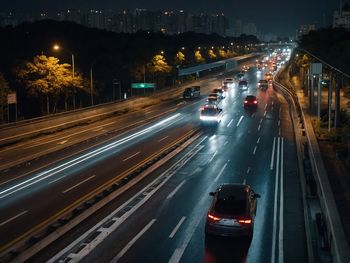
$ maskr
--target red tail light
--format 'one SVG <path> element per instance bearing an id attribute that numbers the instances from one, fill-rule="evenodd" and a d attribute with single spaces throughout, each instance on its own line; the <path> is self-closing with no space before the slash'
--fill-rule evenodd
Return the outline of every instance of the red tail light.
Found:
<path id="1" fill-rule="evenodd" d="M 247 101 L 246 99 L 244 102 L 245 104 L 249 102 Z"/>
<path id="2" fill-rule="evenodd" d="M 257 100 L 256 101 L 255 99 L 254 104 L 257 104 Z"/>
<path id="3" fill-rule="evenodd" d="M 252 222 L 252 220 L 250 219 L 240 219 L 237 221 L 241 224 L 251 224 Z"/>
<path id="4" fill-rule="evenodd" d="M 222 219 L 220 218 L 215 216 L 209 213 L 208 214 L 208 218 L 214 221 L 218 221 Z"/>

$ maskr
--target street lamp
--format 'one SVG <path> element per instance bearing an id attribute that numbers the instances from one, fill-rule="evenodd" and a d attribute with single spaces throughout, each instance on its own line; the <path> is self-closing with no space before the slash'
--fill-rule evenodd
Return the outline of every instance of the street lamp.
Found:
<path id="1" fill-rule="evenodd" d="M 75 54 L 71 53 L 72 65 L 72 75 L 73 79 L 75 75 L 75 62 L 74 55 Z M 61 49 L 61 47 L 57 44 L 56 43 L 53 47 L 54 50 L 56 51 L 60 51 Z"/>
<path id="2" fill-rule="evenodd" d="M 72 82 L 74 81 L 75 73 L 75 62 L 74 55 L 71 51 L 70 54 L 71 52 L 72 66 Z M 61 50 L 61 48 L 58 44 L 54 44 L 53 49 L 53 50 L 57 51 L 57 52 Z M 75 93 L 74 91 L 73 107 L 75 110 Z"/>

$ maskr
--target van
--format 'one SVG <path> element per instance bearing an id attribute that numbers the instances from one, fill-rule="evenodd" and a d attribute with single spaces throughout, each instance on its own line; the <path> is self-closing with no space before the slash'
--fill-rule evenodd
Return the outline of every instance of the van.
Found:
<path id="1" fill-rule="evenodd" d="M 183 94 L 183 98 L 185 99 L 189 99 L 200 98 L 200 86 L 191 86 L 193 87 L 188 87 L 184 90 Z"/>

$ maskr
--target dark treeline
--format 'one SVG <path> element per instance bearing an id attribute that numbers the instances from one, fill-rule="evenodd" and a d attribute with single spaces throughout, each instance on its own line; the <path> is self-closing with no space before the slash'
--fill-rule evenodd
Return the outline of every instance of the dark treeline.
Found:
<path id="1" fill-rule="evenodd" d="M 299 42 L 301 48 L 303 48 L 335 67 L 336 67 L 348 74 L 350 74 L 350 31 L 342 28 L 337 28 L 333 29 L 329 28 L 330 29 L 323 29 L 315 31 L 311 31 L 308 35 L 304 35 Z"/>
<path id="2" fill-rule="evenodd" d="M 62 63 L 71 63 L 71 54 L 74 53 L 75 63 L 75 70 L 81 72 L 89 85 L 90 68 L 93 64 L 93 70 L 95 90 L 95 104 L 110 101 L 112 96 L 113 80 L 118 80 L 122 85 L 122 92 L 128 92 L 131 82 L 144 80 L 136 78 L 132 71 L 136 68 L 140 68 L 150 62 L 153 56 L 163 50 L 166 61 L 170 66 L 174 66 L 174 60 L 176 53 L 184 47 L 183 52 L 187 58 L 183 66 L 195 64 L 194 51 L 198 48 L 225 46 L 227 48 L 241 45 L 259 43 L 255 36 L 243 36 L 239 38 L 226 38 L 216 35 L 197 34 L 190 32 L 178 35 L 166 35 L 159 33 L 140 32 L 133 34 L 117 33 L 89 28 L 70 22 L 60 22 L 49 20 L 30 23 L 24 23 L 15 27 L 0 28 L 0 72 L 4 74 L 6 80 L 9 84 L 11 90 L 16 91 L 20 99 L 26 103 L 19 104 L 20 115 L 26 118 L 40 115 L 40 109 L 34 110 L 37 100 L 26 93 L 25 87 L 18 80 L 16 75 L 17 69 L 27 61 L 32 61 L 34 56 L 42 54 L 59 58 Z M 83 94 L 79 106 L 89 106 L 89 94 Z M 58 52 L 54 51 L 52 46 L 57 43 L 63 48 Z M 152 81 L 151 76 L 147 75 L 146 82 Z M 207 63 L 213 60 L 205 57 Z M 236 50 L 236 54 L 242 53 Z M 173 78 L 175 74 L 171 74 Z"/>

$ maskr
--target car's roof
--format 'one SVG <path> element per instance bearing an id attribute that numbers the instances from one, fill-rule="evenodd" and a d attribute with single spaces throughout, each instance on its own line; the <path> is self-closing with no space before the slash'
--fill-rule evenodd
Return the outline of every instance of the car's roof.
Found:
<path id="1" fill-rule="evenodd" d="M 248 95 L 247 94 L 246 99 L 256 99 L 256 96 L 252 95 Z"/>
<path id="2" fill-rule="evenodd" d="M 250 187 L 248 185 L 242 184 L 222 184 L 218 189 L 218 197 L 221 198 L 231 197 L 234 196 L 238 198 L 243 199 L 245 198 L 246 194 Z"/>

